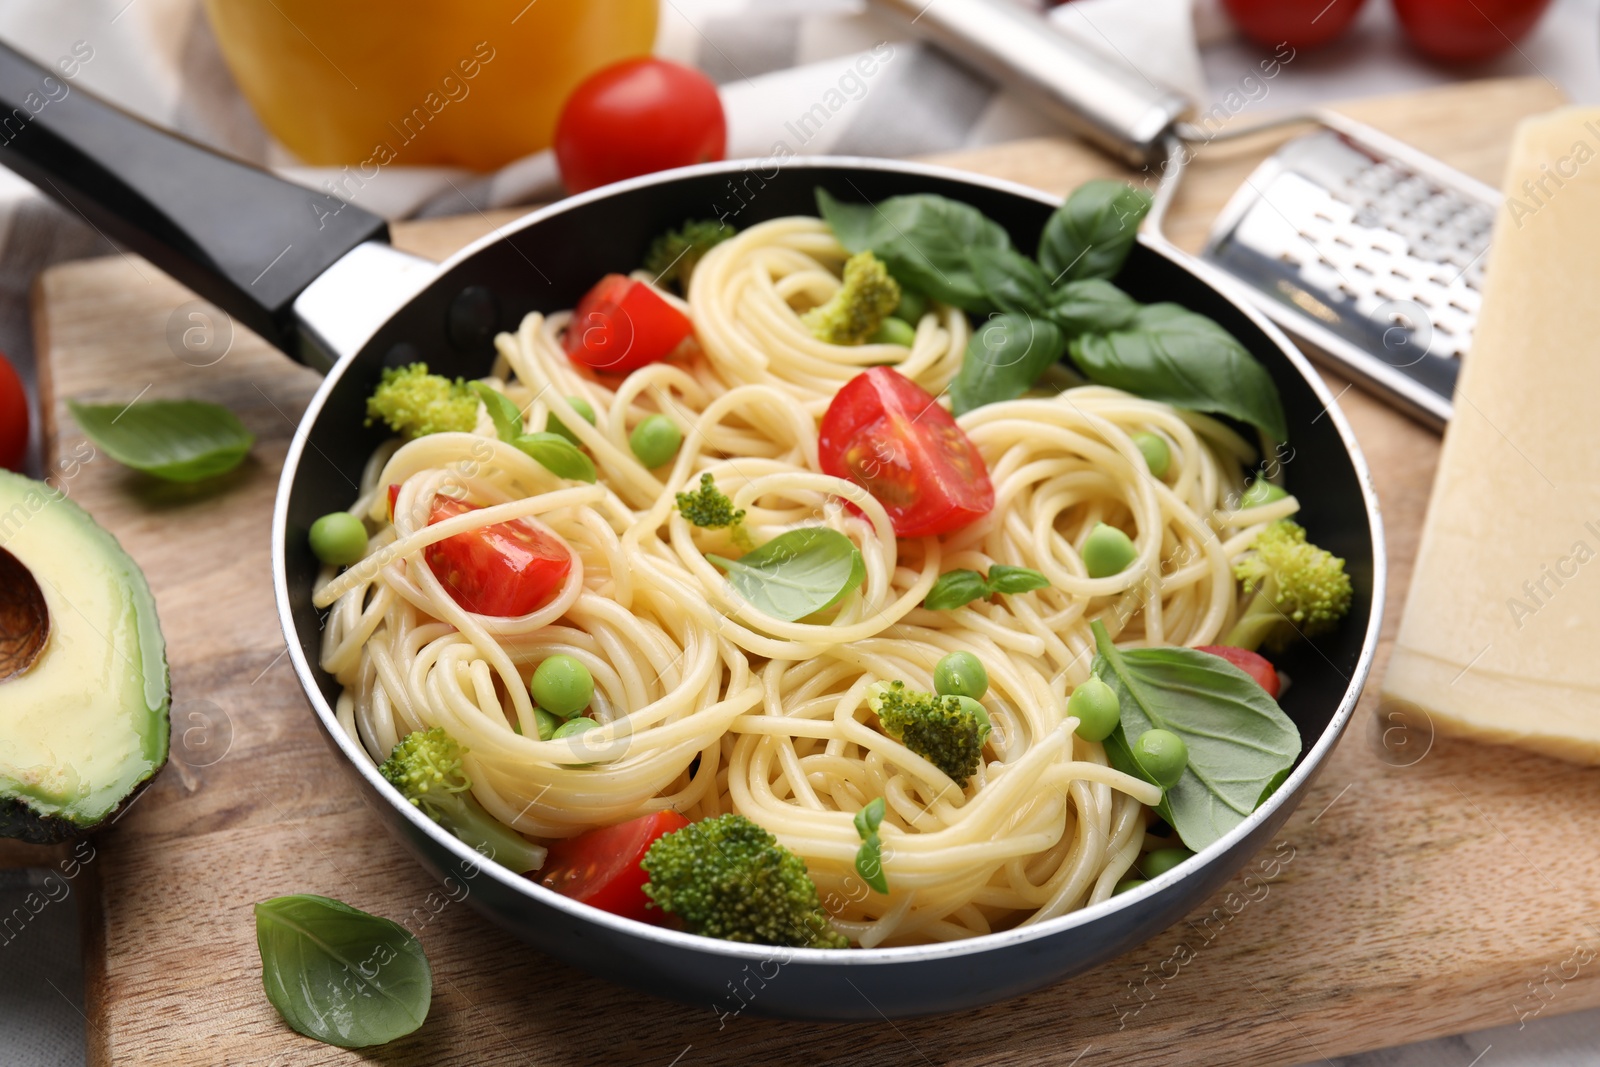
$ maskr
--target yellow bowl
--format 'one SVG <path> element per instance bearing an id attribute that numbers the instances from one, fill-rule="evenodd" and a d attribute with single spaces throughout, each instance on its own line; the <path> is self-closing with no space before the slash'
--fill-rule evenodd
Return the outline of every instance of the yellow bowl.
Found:
<path id="1" fill-rule="evenodd" d="M 206 7 L 233 76 L 269 131 L 306 164 L 381 167 L 390 163 L 458 165 L 485 171 L 550 145 L 561 106 L 571 90 L 591 72 L 624 58 L 648 53 L 656 35 L 656 0 L 438 0 L 206 0 Z"/>

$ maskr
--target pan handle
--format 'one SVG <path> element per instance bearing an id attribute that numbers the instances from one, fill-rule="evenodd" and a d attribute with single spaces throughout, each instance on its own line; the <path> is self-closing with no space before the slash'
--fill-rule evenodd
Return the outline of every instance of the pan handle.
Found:
<path id="1" fill-rule="evenodd" d="M 385 220 L 335 197 L 299 186 L 151 125 L 71 84 L 82 54 L 62 59 L 56 69 L 46 69 L 0 42 L 0 163 L 30 182 L 113 241 L 140 254 L 290 355 L 302 358 L 293 305 L 300 292 L 353 249 L 370 240 L 388 241 Z"/>
<path id="2" fill-rule="evenodd" d="M 1134 167 L 1156 163 L 1166 157 L 1165 141 L 1173 126 L 1191 110 L 1191 102 L 1178 91 L 1151 81 L 1125 61 L 1119 62 L 1082 46 L 1035 13 L 1018 4 L 991 0 L 875 0 L 874 6 L 899 17 L 915 33 L 994 80 L 1008 86 L 1086 140 Z"/>

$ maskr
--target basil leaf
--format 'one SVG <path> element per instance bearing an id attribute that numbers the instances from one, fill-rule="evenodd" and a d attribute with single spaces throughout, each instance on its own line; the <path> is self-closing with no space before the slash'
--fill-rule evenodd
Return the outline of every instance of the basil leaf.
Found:
<path id="1" fill-rule="evenodd" d="M 968 265 L 982 290 L 994 306 L 1004 312 L 1042 313 L 1052 305 L 1053 296 L 1049 281 L 1036 263 L 1010 248 L 979 248 L 970 249 L 967 254 Z"/>
<path id="2" fill-rule="evenodd" d="M 792 622 L 828 608 L 861 584 L 866 575 L 864 560 L 856 546 L 840 532 L 821 527 L 806 527 L 786 532 L 734 561 L 710 553 L 705 558 L 726 572 L 729 581 L 745 600 L 769 616 Z"/>
<path id="3" fill-rule="evenodd" d="M 1166 791 L 1159 813 L 1173 826 L 1187 847 L 1197 852 L 1225 835 L 1253 812 L 1267 789 L 1292 767 L 1302 748 L 1298 728 L 1250 676 L 1219 657 L 1187 648 L 1116 649 L 1099 620 L 1092 624 L 1098 651 L 1092 669 L 1118 694 L 1122 723 L 1105 748 L 1113 766 L 1149 781 L 1133 761 L 1127 739 L 1157 727 L 1177 733 L 1188 745 L 1189 763 L 1178 783 Z"/>
<path id="4" fill-rule="evenodd" d="M 1070 336 L 1086 333 L 1107 333 L 1123 328 L 1133 321 L 1143 305 L 1109 282 L 1102 279 L 1084 279 L 1066 283 L 1053 290 L 1053 300 L 1046 312 L 1052 321 Z"/>
<path id="5" fill-rule="evenodd" d="M 192 400 L 153 400 L 124 405 L 93 405 L 67 401 L 69 408 L 84 434 L 100 449 L 122 465 L 174 482 L 194 482 L 230 471 L 244 459 L 255 439 L 234 414 L 217 404 Z"/>
<path id="6" fill-rule="evenodd" d="M 1049 587 L 1049 581 L 1041 572 L 1030 568 L 998 564 L 991 567 L 987 581 L 988 590 L 992 593 L 1013 594 L 1024 593 Z"/>
<path id="7" fill-rule="evenodd" d="M 819 212 L 844 247 L 852 253 L 870 249 L 902 284 L 933 299 L 981 314 L 993 309 L 966 256 L 974 248 L 1006 249 L 1011 246 L 1007 231 L 969 205 L 931 194 L 902 195 L 873 204 L 845 204 L 818 187 L 816 196 Z"/>
<path id="8" fill-rule="evenodd" d="M 961 607 L 970 602 L 989 595 L 988 583 L 983 576 L 976 571 L 968 569 L 958 569 L 940 575 L 921 605 L 928 610 L 948 610 Z"/>
<path id="9" fill-rule="evenodd" d="M 1120 270 L 1136 238 L 1138 227 L 1152 205 L 1151 195 L 1124 182 L 1100 178 L 1086 183 L 1074 190 L 1047 222 L 1040 239 L 1038 259 L 1051 283 L 1091 278 L 1112 278 Z"/>
<path id="10" fill-rule="evenodd" d="M 960 370 L 949 386 L 953 413 L 958 416 L 986 404 L 1018 398 L 1027 391 L 1047 369 L 1059 360 L 1066 348 L 1066 338 L 1058 327 L 1046 318 L 1020 313 L 1001 313 L 993 317 L 973 334 L 966 349 Z"/>
<path id="11" fill-rule="evenodd" d="M 1277 441 L 1287 439 L 1287 425 L 1279 394 L 1269 374 L 1233 336 L 1212 320 L 1169 302 L 1144 307 L 1126 328 L 1106 334 L 1083 335 L 1071 343 L 1071 356 L 1078 367 L 1091 381 L 1182 408 L 1229 416 L 1256 426 Z"/>
<path id="12" fill-rule="evenodd" d="M 495 426 L 497 435 L 503 442 L 514 443 L 524 432 L 522 413 L 515 403 L 502 393 L 481 382 L 472 382 L 469 387 L 482 401 Z"/>
<path id="13" fill-rule="evenodd" d="M 598 478 L 594 462 L 574 444 L 559 434 L 548 432 L 519 434 L 512 442 L 514 446 L 559 477 L 594 484 Z"/>
<path id="14" fill-rule="evenodd" d="M 274 898 L 254 905 L 265 995 L 290 1027 L 301 1034 L 338 1047 L 359 1048 L 382 1044 L 416 1031 L 426 1019 L 431 1001 L 431 970 L 418 940 L 400 925 L 326 897 L 304 894 Z"/>
<path id="15" fill-rule="evenodd" d="M 854 825 L 863 842 L 855 857 L 855 869 L 869 887 L 886 896 L 889 892 L 885 873 L 882 866 L 881 841 L 878 831 L 886 811 L 886 802 L 882 796 L 871 801 L 857 813 L 854 819 Z"/>

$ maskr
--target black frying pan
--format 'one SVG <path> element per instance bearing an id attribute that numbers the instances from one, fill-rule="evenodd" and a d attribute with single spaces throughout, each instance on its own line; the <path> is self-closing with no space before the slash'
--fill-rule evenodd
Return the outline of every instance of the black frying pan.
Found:
<path id="1" fill-rule="evenodd" d="M 1132 892 L 1036 926 L 944 945 L 849 951 L 777 949 L 702 939 L 597 912 L 489 863 L 401 800 L 334 720 L 335 683 L 317 668 L 319 619 L 309 600 L 317 567 L 305 535 L 315 517 L 349 506 L 350 488 L 384 432 L 364 425 L 364 402 L 384 368 L 423 359 L 443 374 L 479 377 L 491 366 L 494 334 L 515 328 L 526 312 L 568 309 L 601 274 L 635 268 L 653 235 L 686 219 L 722 215 L 739 228 L 782 215 L 813 214 L 817 185 L 844 200 L 875 200 L 911 192 L 936 193 L 970 203 L 1006 228 L 1019 248 L 1030 251 L 1056 201 L 1036 190 L 947 169 L 866 159 L 812 159 L 699 166 L 620 183 L 537 210 L 437 266 L 391 250 L 382 219 L 162 132 L 74 88 L 63 98 L 55 76 L 0 45 L 0 106 L 19 109 L 0 119 L 0 161 L 230 313 L 290 355 L 329 373 L 304 416 L 286 460 L 273 525 L 274 577 L 279 610 L 295 668 L 319 722 L 363 797 L 424 866 L 486 914 L 539 949 L 595 973 L 661 995 L 766 1014 L 817 1019 L 871 1018 L 956 1010 L 1006 998 L 1089 968 L 1136 946 L 1195 908 L 1250 860 L 1295 808 L 1348 721 L 1371 663 L 1385 584 L 1381 526 L 1366 466 L 1334 399 L 1278 329 L 1225 294 L 1218 276 L 1147 231 L 1117 281 L 1138 299 L 1175 301 L 1220 322 L 1268 368 L 1284 398 L 1294 452 L 1286 473 L 1318 542 L 1346 559 L 1355 587 L 1354 608 L 1338 630 L 1286 658 L 1281 666 L 1296 680 L 1282 702 L 1306 741 L 1292 777 L 1251 818 L 1203 854 Z"/>

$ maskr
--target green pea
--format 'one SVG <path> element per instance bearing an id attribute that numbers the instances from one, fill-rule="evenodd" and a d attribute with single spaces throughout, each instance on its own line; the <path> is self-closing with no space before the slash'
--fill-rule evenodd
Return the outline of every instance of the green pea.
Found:
<path id="1" fill-rule="evenodd" d="M 993 725 L 986 709 L 978 700 L 967 696 L 956 695 L 954 697 L 963 709 L 977 719 L 982 726 L 985 737 Z"/>
<path id="2" fill-rule="evenodd" d="M 312 524 L 309 533 L 310 546 L 318 559 L 327 564 L 336 565 L 349 565 L 360 561 L 366 553 L 368 542 L 366 530 L 361 520 L 347 512 L 335 512 L 321 517 Z"/>
<path id="3" fill-rule="evenodd" d="M 915 329 L 905 321 L 895 317 L 887 317 L 881 324 L 872 339 L 872 343 L 890 343 L 910 348 L 913 344 L 915 339 Z"/>
<path id="4" fill-rule="evenodd" d="M 540 707 L 535 707 L 533 712 L 539 739 L 546 741 L 552 739 L 556 732 L 563 724 L 561 719 Z"/>
<path id="5" fill-rule="evenodd" d="M 1240 507 L 1245 508 L 1257 507 L 1270 503 L 1288 496 L 1287 491 L 1263 478 L 1258 478 L 1249 485 L 1241 498 Z"/>
<path id="6" fill-rule="evenodd" d="M 531 694 L 541 709 L 561 719 L 569 719 L 588 707 L 594 693 L 594 684 L 590 671 L 579 661 L 570 655 L 558 654 L 545 659 L 534 672 L 529 684 Z"/>
<path id="7" fill-rule="evenodd" d="M 1091 676 L 1088 680 L 1076 687 L 1068 701 L 1068 713 L 1080 720 L 1075 732 L 1085 740 L 1096 742 L 1104 741 L 1115 731 L 1120 722 L 1120 707 L 1116 693 L 1109 685 L 1097 676 Z"/>
<path id="8" fill-rule="evenodd" d="M 586 717 L 579 717 L 567 721 L 554 731 L 553 739 L 561 739 L 576 736 L 593 729 L 599 728 L 600 724 L 596 720 Z"/>
<path id="9" fill-rule="evenodd" d="M 1121 573 L 1138 557 L 1138 551 L 1132 540 L 1121 530 L 1101 522 L 1091 531 L 1084 544 L 1081 555 L 1089 576 L 1093 578 L 1102 578 Z"/>
<path id="10" fill-rule="evenodd" d="M 552 412 L 548 417 L 545 428 L 546 432 L 555 433 L 576 445 L 581 444 L 576 434 Z M 592 427 L 596 422 L 596 415 L 593 408 L 588 401 L 580 397 L 566 397 L 568 404 Z"/>
<path id="11" fill-rule="evenodd" d="M 633 430 L 629 438 L 631 450 L 643 465 L 652 469 L 662 466 L 671 460 L 682 443 L 682 433 L 672 421 L 664 415 L 652 414 L 643 419 Z"/>
<path id="12" fill-rule="evenodd" d="M 1179 735 L 1157 727 L 1142 733 L 1132 746 L 1133 757 L 1139 767 L 1164 789 L 1171 788 L 1181 779 L 1187 764 L 1188 756 L 1186 744 Z"/>
<path id="13" fill-rule="evenodd" d="M 1113 896 L 1127 892 L 1140 886 L 1146 884 L 1146 880 L 1136 877 L 1127 877 L 1118 882 L 1113 891 Z"/>
<path id="14" fill-rule="evenodd" d="M 1183 863 L 1195 854 L 1189 850 L 1180 846 L 1153 850 L 1142 857 L 1136 865 L 1139 871 L 1150 879 L 1154 879 Z"/>
<path id="15" fill-rule="evenodd" d="M 977 656 L 968 651 L 957 651 L 945 655 L 936 664 L 933 675 L 935 691 L 940 695 L 966 696 L 975 699 L 982 699 L 988 688 L 988 677 L 986 669 Z"/>
<path id="16" fill-rule="evenodd" d="M 902 285 L 900 301 L 893 314 L 894 318 L 913 325 L 918 324 L 928 308 L 928 301 L 925 296 Z"/>
<path id="17" fill-rule="evenodd" d="M 1158 479 L 1163 478 L 1169 469 L 1171 457 L 1170 449 L 1165 439 L 1157 434 L 1146 432 L 1138 432 L 1133 435 L 1132 439 L 1143 456 L 1151 474 Z"/>

